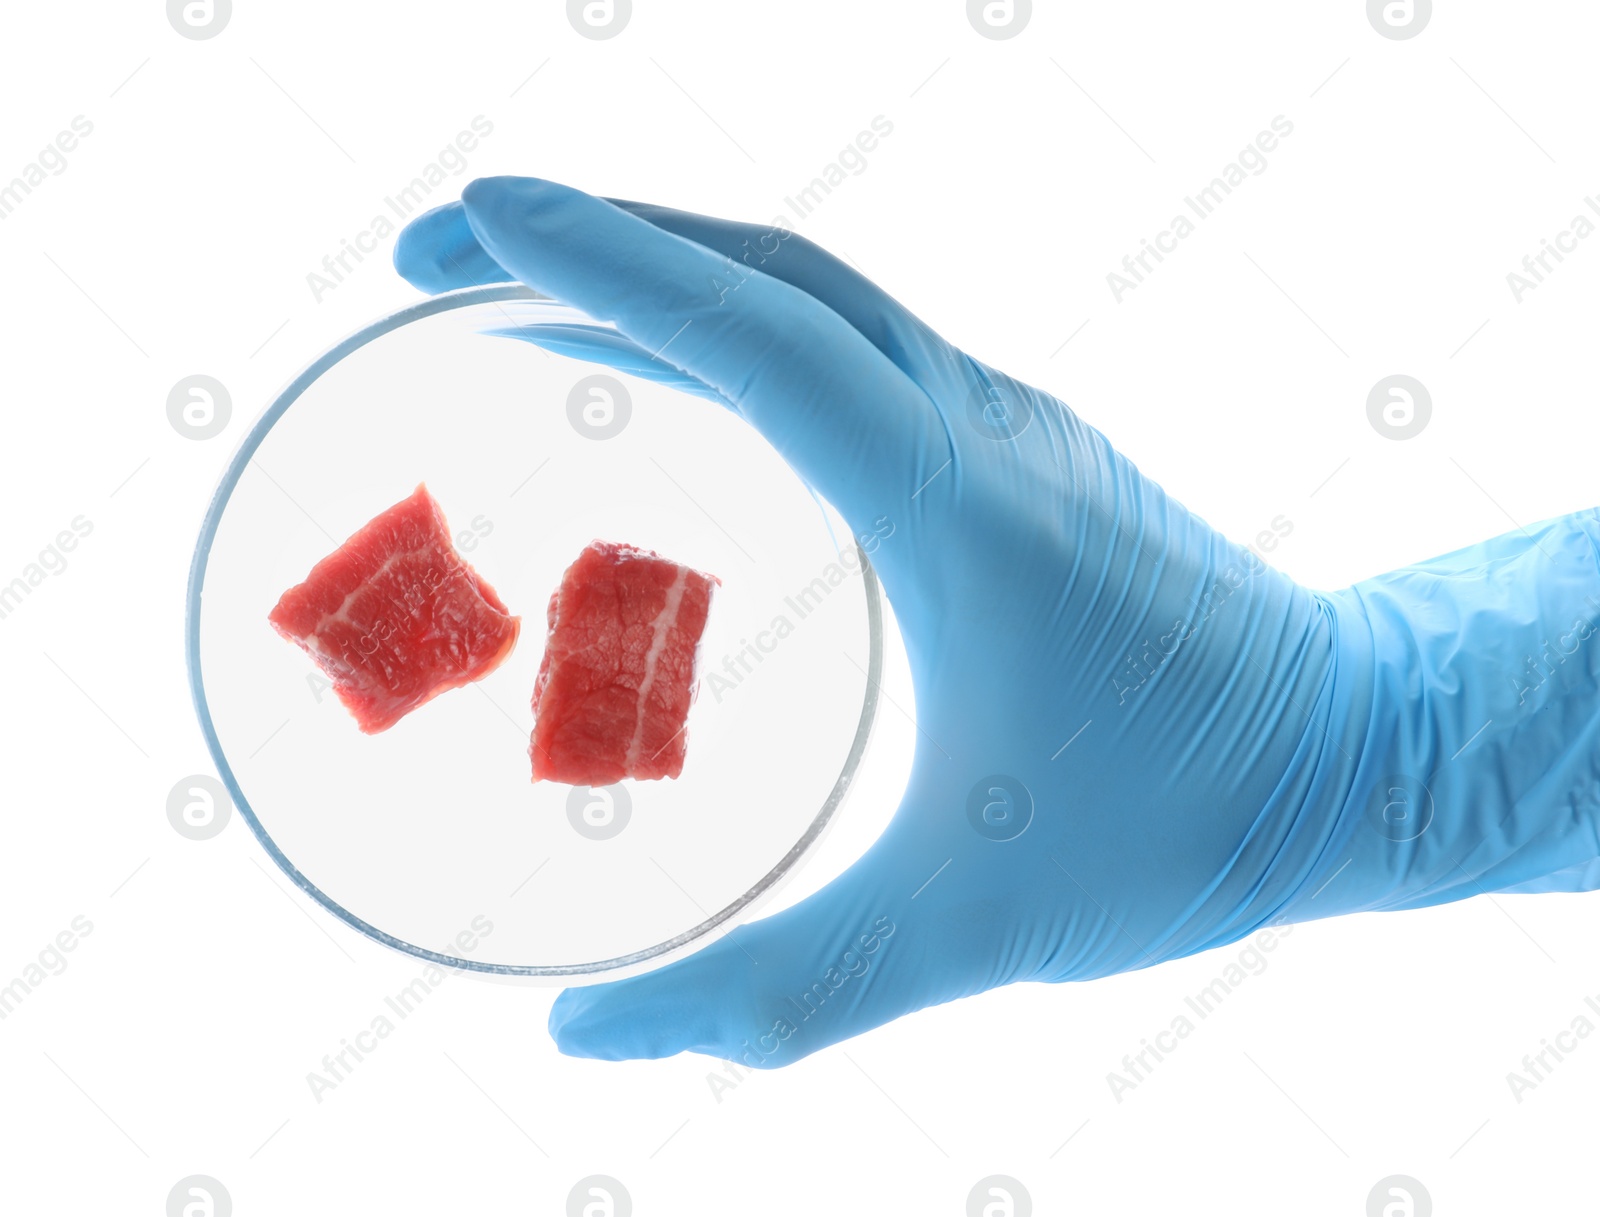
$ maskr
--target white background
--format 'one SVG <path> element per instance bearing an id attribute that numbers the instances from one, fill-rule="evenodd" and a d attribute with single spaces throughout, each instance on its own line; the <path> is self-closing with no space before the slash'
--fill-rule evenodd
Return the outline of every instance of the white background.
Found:
<path id="1" fill-rule="evenodd" d="M 168 790 L 210 766 L 188 702 L 180 647 L 186 566 L 208 494 L 250 420 L 295 371 L 339 337 L 416 296 L 388 267 L 389 240 L 318 303 L 305 279 L 478 114 L 495 125 L 440 202 L 477 173 L 534 173 L 600 192 L 766 222 L 878 114 L 895 130 L 798 229 L 847 257 L 972 354 L 1059 395 L 1197 513 L 1242 542 L 1284 514 L 1294 530 L 1269 559 L 1309 585 L 1329 588 L 1595 502 L 1594 304 L 1600 241 L 1585 242 L 1518 304 L 1505 278 L 1600 190 L 1593 140 L 1593 5 L 1448 3 L 1413 40 L 1380 38 L 1359 3 L 1047 4 L 1010 40 L 980 38 L 958 2 L 772 5 L 640 1 L 619 37 L 580 38 L 559 3 L 247 3 L 214 40 L 179 38 L 156 2 L 8 6 L 0 46 L 0 184 L 83 114 L 94 130 L 0 225 L 6 404 L 0 459 L 0 582 L 9 581 L 79 514 L 94 531 L 0 628 L 5 695 L 0 984 L 81 914 L 94 930 L 0 1026 L 0 1140 L 7 1211 L 159 1214 L 179 1177 L 203 1172 L 224 1182 L 237 1213 L 560 1213 L 580 1176 L 615 1176 L 640 1212 L 962 1212 L 978 1178 L 1004 1172 L 1031 1193 L 1034 1211 L 1361 1215 L 1374 1182 L 1396 1172 L 1422 1180 L 1439 1214 L 1576 1211 L 1590 1201 L 1600 1037 L 1586 1041 L 1518 1104 L 1505 1076 L 1600 995 L 1600 901 L 1581 896 L 1511 897 L 1301 926 L 1145 1083 L 1116 1102 L 1105 1077 L 1237 956 L 1237 947 L 1086 986 L 1021 986 L 932 1010 L 714 1094 L 705 1057 L 614 1065 L 559 1057 L 543 1029 L 552 993 L 452 978 L 338 1089 L 313 1100 L 305 1077 L 416 974 L 416 963 L 359 938 L 292 893 L 238 820 L 206 843 L 181 838 L 165 820 Z M 1143 285 L 1117 304 L 1105 278 L 1280 113 L 1295 132 Z M 794 900 L 849 863 L 885 822 L 906 773 L 913 728 L 891 708 L 841 825 L 783 899 Z M 1418 438 L 1394 443 L 1367 423 L 1367 390 L 1397 371 L 1428 385 L 1434 417 Z M 196 443 L 167 424 L 166 392 L 194 372 L 221 379 L 235 412 L 220 438 Z M 910 704 L 904 661 L 894 657 L 885 689 Z"/>

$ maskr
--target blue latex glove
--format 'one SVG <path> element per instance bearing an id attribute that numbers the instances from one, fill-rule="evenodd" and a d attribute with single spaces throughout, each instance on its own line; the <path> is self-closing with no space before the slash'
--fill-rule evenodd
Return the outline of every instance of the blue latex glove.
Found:
<path id="1" fill-rule="evenodd" d="M 1221 535 L 1149 480 L 1068 407 L 953 348 L 866 279 L 798 235 L 586 195 L 539 179 L 489 178 L 406 228 L 395 251 L 399 272 L 426 291 L 514 279 L 614 324 L 627 341 L 583 326 L 548 340 L 565 351 L 688 387 L 736 409 L 864 536 L 894 529 L 872 556 L 903 632 L 915 686 L 919 748 L 904 799 L 884 834 L 854 866 L 811 897 L 657 972 L 561 993 L 548 1023 L 562 1052 L 617 1060 L 695 1051 L 775 1067 L 921 1008 L 1017 981 L 1082 981 L 1235 942 L 1271 923 L 1440 903 L 1487 891 L 1587 890 L 1600 885 L 1595 815 L 1600 721 L 1594 620 L 1600 618 L 1599 517 L 1589 509 L 1330 593 L 1307 590 Z"/>

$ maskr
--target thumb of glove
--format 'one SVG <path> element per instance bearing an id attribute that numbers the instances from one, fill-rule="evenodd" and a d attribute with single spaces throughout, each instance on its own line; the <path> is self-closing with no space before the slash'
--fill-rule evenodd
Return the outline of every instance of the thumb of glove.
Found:
<path id="1" fill-rule="evenodd" d="M 548 1029 L 563 1054 L 610 1060 L 659 1058 L 690 1051 L 740 1062 L 752 1068 L 776 1068 L 921 1008 L 999 983 L 961 984 L 964 961 L 978 962 L 993 955 L 975 941 L 968 952 L 930 899 L 911 906 L 919 880 L 902 879 L 893 825 L 859 861 L 816 893 L 777 914 L 739 928 L 688 958 L 636 977 L 563 991 L 552 1006 Z"/>

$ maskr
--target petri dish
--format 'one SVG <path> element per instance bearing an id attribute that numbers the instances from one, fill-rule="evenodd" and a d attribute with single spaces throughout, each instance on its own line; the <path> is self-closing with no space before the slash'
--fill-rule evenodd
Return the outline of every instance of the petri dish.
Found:
<path id="1" fill-rule="evenodd" d="M 652 362 L 611 327 L 517 285 L 493 285 L 438 295 L 371 324 L 316 359 L 266 408 L 229 464 L 204 520 L 189 577 L 186 646 L 192 696 L 209 750 L 241 817 L 282 872 L 329 913 L 384 945 L 437 964 L 491 976 L 573 983 L 631 975 L 679 957 L 746 920 L 816 846 L 839 811 L 871 736 L 883 650 L 880 586 L 847 526 L 740 416 L 667 370 L 638 376 L 572 355 L 574 337 L 611 344 L 611 358 L 639 370 Z M 546 605 L 568 563 L 594 538 L 639 545 L 722 578 L 701 645 L 682 776 L 592 789 L 531 780 L 532 687 L 544 649 Z M 459 553 L 523 620 L 517 649 L 488 679 L 438 696 L 380 735 L 363 736 L 307 656 L 273 632 L 266 617 L 279 596 L 369 519 L 409 494 L 424 482 L 445 511 Z"/>

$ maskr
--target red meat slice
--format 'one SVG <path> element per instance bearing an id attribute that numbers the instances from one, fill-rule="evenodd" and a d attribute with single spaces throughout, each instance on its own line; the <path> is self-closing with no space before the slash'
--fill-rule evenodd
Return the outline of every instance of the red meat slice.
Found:
<path id="1" fill-rule="evenodd" d="M 286 591 L 268 618 L 280 634 L 304 649 L 329 678 L 337 695 L 364 733 L 379 733 L 439 694 L 487 676 L 509 655 L 517 639 L 521 621 L 455 551 L 442 510 L 423 485 L 412 496 L 377 516 L 314 567 L 305 582 Z"/>
<path id="2" fill-rule="evenodd" d="M 686 719 L 695 690 L 695 653 L 705 626 L 716 578 L 633 546 L 594 541 L 566 571 L 548 606 L 549 636 L 533 695 L 535 722 L 530 749 L 534 780 L 551 780 L 575 785 L 604 786 L 626 777 L 646 780 L 679 777 L 686 753 Z"/>

